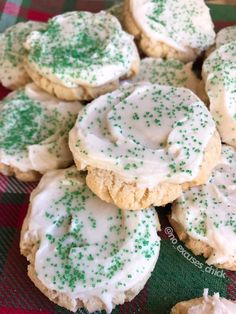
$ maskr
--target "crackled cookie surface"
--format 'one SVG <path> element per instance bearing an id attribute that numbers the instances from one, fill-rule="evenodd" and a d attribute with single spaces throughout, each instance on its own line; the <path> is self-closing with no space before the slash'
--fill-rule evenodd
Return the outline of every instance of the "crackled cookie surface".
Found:
<path id="1" fill-rule="evenodd" d="M 80 103 L 76 102 L 70 103 L 60 101 L 44 92 L 33 84 L 28 84 L 26 87 L 13 92 L 0 102 L 0 163 L 10 167 L 14 167 L 23 172 L 34 170 L 43 173 L 49 170 L 68 166 L 72 161 L 72 157 L 67 143 L 68 139 L 68 131 L 72 128 L 78 113 L 82 107 Z"/>
<path id="2" fill-rule="evenodd" d="M 21 252 L 30 260 L 29 275 L 39 289 L 43 290 L 48 297 L 55 302 L 73 311 L 80 307 L 85 307 L 91 312 L 104 309 L 109 313 L 115 305 L 130 300 L 142 289 L 150 275 L 158 258 L 160 246 L 160 240 L 157 234 L 159 224 L 156 212 L 152 207 L 145 211 L 133 212 L 125 212 L 110 204 L 105 203 L 95 196 L 87 187 L 84 180 L 74 166 L 65 170 L 52 171 L 44 175 L 39 185 L 32 193 L 30 209 L 23 225 L 21 240 Z"/>
<path id="3" fill-rule="evenodd" d="M 235 87 L 236 81 L 236 42 L 232 42 L 222 46 L 209 55 L 204 63 L 203 68 L 203 76 L 205 83 L 205 87 L 210 103 L 210 110 L 215 120 L 223 142 L 236 147 L 236 108 L 235 104 L 236 100 L 236 91 Z"/>
<path id="4" fill-rule="evenodd" d="M 202 246 L 197 254 L 204 254 L 208 258 L 207 263 L 216 265 L 234 270 L 236 270 L 236 247 L 235 243 L 236 235 L 236 223 L 235 225 L 236 209 L 236 154 L 235 149 L 229 146 L 223 145 L 222 150 L 222 155 L 219 164 L 215 167 L 209 180 L 205 185 L 193 188 L 184 192 L 182 196 L 177 200 L 172 209 L 171 220 L 177 223 L 180 229 L 191 238 L 208 246 Z M 190 242 L 189 246 L 194 252 L 196 243 Z M 184 241 L 187 239 L 185 236 Z"/>
<path id="5" fill-rule="evenodd" d="M 126 18 L 126 26 L 130 32 L 136 34 L 137 38 L 144 37 L 149 38 L 149 43 L 143 44 L 141 48 L 150 55 L 159 53 L 162 47 L 155 51 L 155 43 L 164 43 L 169 47 L 186 54 L 185 59 L 194 59 L 194 57 L 214 43 L 215 34 L 208 7 L 205 4 L 203 0 L 183 0 L 179 1 L 173 0 L 162 1 L 151 0 L 147 1 L 139 0 L 126 0 L 126 11 L 128 10 L 130 16 L 124 11 Z M 162 53 L 168 55 L 167 48 L 162 50 Z M 153 51 L 149 48 L 153 45 Z"/>
<path id="6" fill-rule="evenodd" d="M 24 85 L 30 81 L 30 79 L 25 70 L 23 66 L 23 59 L 26 53 L 26 51 L 23 45 L 27 37 L 31 31 L 36 30 L 43 29 L 45 24 L 37 22 L 30 21 L 28 22 L 24 22 L 18 23 L 11 27 L 7 29 L 4 33 L 0 34 L 0 81 L 2 84 L 4 86 L 11 89 L 16 89 Z"/>
<path id="7" fill-rule="evenodd" d="M 192 70 L 192 63 L 185 64 L 180 61 L 172 59 L 164 60 L 160 58 L 145 58 L 141 60 L 141 61 L 139 74 L 133 78 L 132 77 L 132 82 L 140 82 L 144 81 L 149 82 L 153 84 L 166 85 L 178 87 L 184 87 L 188 88 L 201 98 L 203 97 L 204 93 L 203 89 L 203 85 L 199 79 L 196 76 Z"/>
<path id="8" fill-rule="evenodd" d="M 188 301 L 184 301 L 177 304 L 172 308 L 171 313 L 172 314 L 223 314 L 223 313 L 227 314 L 231 314 L 235 313 L 236 309 L 236 303 L 233 301 L 220 297 L 219 293 L 214 293 L 213 296 L 209 296 L 208 293 L 208 289 L 204 289 L 204 293 L 202 298 L 194 299 Z"/>
<path id="9" fill-rule="evenodd" d="M 45 31 L 33 32 L 27 39 L 25 46 L 28 50 L 27 67 L 29 71 L 37 74 L 53 83 L 69 88 L 77 88 L 81 86 L 97 88 L 117 80 L 121 77 L 130 75 L 137 70 L 139 61 L 137 50 L 132 37 L 123 31 L 117 19 L 109 13 L 102 11 L 96 14 L 80 11 L 82 12 L 69 12 L 52 18 L 48 23 Z"/>

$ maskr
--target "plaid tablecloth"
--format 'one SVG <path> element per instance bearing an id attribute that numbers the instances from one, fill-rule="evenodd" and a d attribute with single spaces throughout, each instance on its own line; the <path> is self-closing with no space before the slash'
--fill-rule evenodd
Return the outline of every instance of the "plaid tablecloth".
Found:
<path id="1" fill-rule="evenodd" d="M 141 293 L 131 302 L 116 308 L 112 313 L 129 314 L 162 314 L 169 313 L 171 306 L 180 301 L 200 296 L 206 287 L 210 289 L 210 293 L 219 292 L 224 297 L 236 300 L 236 272 L 220 270 L 206 264 L 202 257 L 195 257 L 176 237 L 165 216 L 168 209 L 159 210 L 162 226 L 162 230 L 160 234 L 162 238 L 160 257 L 152 276 Z M 28 207 L 29 194 L 36 185 L 19 183 L 16 179 L 0 176 L 0 314 L 64 313 L 70 312 L 55 305 L 36 289 L 27 276 L 27 263 L 25 258 L 19 255 L 19 236 L 22 223 Z M 114 1 L 90 0 L 79 1 L 69 0 L 16 0 L 6 1 L 0 0 L 0 32 L 9 26 L 19 21 L 31 19 L 32 20 L 45 21 L 52 16 L 65 11 L 74 10 L 83 10 L 98 11 L 111 5 Z M 212 15 L 217 29 L 236 23 L 236 6 L 228 6 L 210 5 Z M 0 99 L 9 92 L 0 87 Z M 196 259 L 201 263 L 196 267 Z M 83 309 L 77 313 L 87 313 Z"/>

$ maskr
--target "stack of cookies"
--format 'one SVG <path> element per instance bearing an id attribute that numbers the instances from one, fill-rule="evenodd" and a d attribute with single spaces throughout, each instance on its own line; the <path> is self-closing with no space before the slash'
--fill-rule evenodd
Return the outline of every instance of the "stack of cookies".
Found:
<path id="1" fill-rule="evenodd" d="M 72 311 L 84 307 L 90 312 L 105 309 L 109 314 L 116 305 L 133 299 L 145 285 L 156 264 L 160 252 L 159 221 L 154 206 L 163 207 L 172 202 L 170 221 L 180 239 L 197 255 L 203 254 L 209 263 L 225 269 L 236 270 L 236 106 L 236 27 L 224 29 L 216 35 L 208 9 L 203 0 L 157 1 L 125 0 L 122 4 L 96 14 L 88 12 L 68 12 L 52 18 L 47 23 L 23 22 L 13 26 L 0 35 L 0 82 L 13 91 L 0 103 L 0 173 L 12 175 L 23 181 L 41 180 L 31 195 L 28 212 L 22 227 L 20 249 L 29 262 L 28 275 L 37 287 L 52 301 Z M 203 313 L 206 308 L 236 307 L 234 303 L 215 296 L 209 298 L 206 291 L 202 299 L 177 305 L 172 313 Z M 195 60 L 200 57 L 205 58 L 201 77 L 193 71 Z"/>

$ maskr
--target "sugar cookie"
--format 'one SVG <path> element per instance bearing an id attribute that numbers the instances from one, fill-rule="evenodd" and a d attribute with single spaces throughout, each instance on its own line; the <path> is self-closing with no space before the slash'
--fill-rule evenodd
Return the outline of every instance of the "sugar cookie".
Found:
<path id="1" fill-rule="evenodd" d="M 44 23 L 30 21 L 28 22 L 22 22 L 18 23 L 13 26 L 9 27 L 4 33 L 0 34 L 0 83 L 5 87 L 13 90 L 23 86 L 27 83 L 30 82 L 30 78 L 26 72 L 23 65 L 23 59 L 26 51 L 23 45 L 24 42 L 31 31 L 36 30 L 43 29 L 45 25 Z"/>
<path id="2" fill-rule="evenodd" d="M 180 198 L 173 204 L 170 220 L 176 231 L 180 239 L 186 243 L 187 247 L 191 249 L 196 255 L 203 254 L 207 259 L 207 264 L 213 264 L 218 267 L 236 271 L 236 235 L 235 231 L 236 225 L 235 221 L 236 213 L 236 153 L 235 149 L 229 146 L 223 145 L 221 160 L 212 173 L 207 183 L 202 186 L 192 188 L 184 192 Z"/>
<path id="3" fill-rule="evenodd" d="M 32 83 L 27 85 L 23 88 L 13 92 L 0 102 L 0 172 L 6 175 L 16 175 L 17 178 L 24 181 L 33 181 L 38 179 L 41 174 L 49 170 L 66 167 L 72 163 L 72 157 L 68 145 L 68 133 L 75 122 L 78 112 L 82 107 L 79 102 L 72 102 L 72 103 L 60 101 L 44 92 Z"/>
<path id="4" fill-rule="evenodd" d="M 195 60 L 198 55 L 213 44 L 215 37 L 214 26 L 210 16 L 208 8 L 203 0 L 170 0 L 164 1 L 144 0 L 125 0 L 124 7 L 124 22 L 126 30 L 135 36 L 142 51 L 147 55 L 152 57 L 171 58 L 177 59 L 186 62 Z"/>
<path id="5" fill-rule="evenodd" d="M 31 194 L 29 210 L 22 227 L 20 247 L 22 254 L 26 256 L 29 262 L 28 275 L 37 287 L 52 301 L 74 312 L 79 308 L 84 307 L 90 312 L 105 309 L 109 314 L 116 305 L 133 299 L 145 285 L 154 268 L 159 254 L 160 244 L 160 239 L 157 234 L 157 229 L 159 225 L 157 214 L 153 208 L 143 211 L 134 212 L 122 211 L 113 205 L 105 203 L 95 196 L 87 187 L 84 180 L 75 167 L 64 170 L 49 171 L 41 180 L 38 187 Z"/>
<path id="6" fill-rule="evenodd" d="M 236 311 L 236 302 L 234 301 L 228 300 L 219 296 L 219 293 L 214 293 L 214 295 L 209 297 L 208 293 L 208 289 L 204 289 L 204 292 L 203 297 L 194 299 L 188 301 L 184 301 L 180 302 L 173 307 L 170 314 L 212 314 L 221 313 L 234 314 Z"/>
<path id="7" fill-rule="evenodd" d="M 117 88 L 119 84 L 119 79 L 123 77 L 129 77 L 137 73 L 139 68 L 139 56 L 135 45 L 132 36 L 123 31 L 119 22 L 114 16 L 104 11 L 98 13 L 82 12 L 68 12 L 50 19 L 44 32 L 33 32 L 28 36 L 25 46 L 28 51 L 28 55 L 25 61 L 25 67 L 29 75 L 38 86 L 61 99 L 70 100 L 87 100 L 95 98 L 102 94 Z"/>
<path id="8" fill-rule="evenodd" d="M 140 69 L 139 74 L 133 78 L 132 78 L 131 82 L 140 82 L 144 81 L 149 82 L 153 84 L 166 85 L 178 87 L 184 87 L 189 89 L 193 91 L 199 97 L 206 103 L 208 98 L 205 92 L 205 86 L 202 80 L 198 79 L 192 69 L 192 63 L 185 64 L 179 60 L 171 59 L 165 60 L 158 58 L 153 58 L 149 57 L 141 60 Z"/>
<path id="9" fill-rule="evenodd" d="M 219 48 L 212 53 L 210 55 L 205 61 L 203 65 L 202 75 L 205 82 L 205 89 L 209 98 L 210 110 L 217 125 L 217 127 L 223 142 L 236 148 L 236 94 L 236 42 L 232 42 L 224 45 Z"/>
<path id="10" fill-rule="evenodd" d="M 219 160 L 221 144 L 213 119 L 202 101 L 188 89 L 157 85 L 145 83 L 131 85 L 127 84 L 110 94 L 104 95 L 98 98 L 84 108 L 79 115 L 76 123 L 69 136 L 69 145 L 78 169 L 88 169 L 87 183 L 94 193 L 107 202 L 114 202 L 118 207 L 126 209 L 138 209 L 148 207 L 152 204 L 160 206 L 171 202 L 181 194 L 182 190 L 190 186 L 205 183 L 212 169 Z"/>

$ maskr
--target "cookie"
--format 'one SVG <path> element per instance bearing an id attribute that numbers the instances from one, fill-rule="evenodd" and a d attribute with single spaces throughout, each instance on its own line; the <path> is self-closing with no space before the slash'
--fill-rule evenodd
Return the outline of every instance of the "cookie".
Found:
<path id="1" fill-rule="evenodd" d="M 124 7 L 124 21 L 125 29 L 130 33 L 134 35 L 141 50 L 148 56 L 159 58 L 177 59 L 186 62 L 195 60 L 198 55 L 213 44 L 215 37 L 214 26 L 208 8 L 203 0 L 183 0 L 177 1 L 173 0 L 161 1 L 125 0 Z"/>
<path id="2" fill-rule="evenodd" d="M 180 239 L 185 242 L 186 246 L 190 249 L 197 255 L 203 254 L 207 258 L 207 263 L 218 267 L 236 271 L 236 242 L 235 227 L 236 205 L 236 153 L 235 149 L 223 144 L 222 149 L 221 159 L 219 163 L 213 171 L 207 183 L 202 186 L 192 188 L 184 192 L 180 198 L 173 204 L 170 221 L 174 228 Z"/>
<path id="3" fill-rule="evenodd" d="M 44 23 L 30 21 L 28 22 L 22 22 L 18 23 L 13 26 L 8 28 L 4 33 L 0 34 L 0 83 L 7 88 L 13 90 L 22 87 L 32 80 L 29 77 L 24 68 L 23 63 L 23 59 L 26 52 L 23 45 L 27 37 L 31 31 L 36 30 L 43 29 L 45 25 Z"/>
<path id="4" fill-rule="evenodd" d="M 99 97 L 88 105 L 80 112 L 76 123 L 69 136 L 69 145 L 74 157 L 75 162 L 79 170 L 84 169 L 88 170 L 86 181 L 91 190 L 102 199 L 115 204 L 119 207 L 125 209 L 138 209 L 148 207 L 152 204 L 158 206 L 165 205 L 180 196 L 182 190 L 190 186 L 205 183 L 212 169 L 219 160 L 221 144 L 213 119 L 202 101 L 188 89 L 157 85 L 148 83 L 139 84 L 127 84 L 112 93 Z"/>
<path id="5" fill-rule="evenodd" d="M 205 61 L 203 65 L 202 75 L 205 83 L 205 89 L 209 99 L 210 107 L 209 107 L 213 117 L 216 122 L 218 130 L 223 142 L 236 148 L 236 108 L 235 104 L 236 100 L 236 91 L 235 87 L 236 81 L 236 42 L 231 42 L 220 47 L 212 53 L 210 55 Z"/>
<path id="6" fill-rule="evenodd" d="M 82 107 L 79 102 L 66 102 L 60 101 L 41 90 L 35 84 L 31 83 L 20 89 L 11 93 L 0 102 L 0 172 L 6 175 L 15 175 L 19 180 L 26 181 L 34 181 L 39 179 L 40 175 L 49 170 L 60 168 L 64 168 L 72 164 L 73 159 L 68 146 L 68 133 L 74 124 L 78 113 Z"/>
<path id="7" fill-rule="evenodd" d="M 234 41 L 236 41 L 236 25 L 231 26 L 227 27 L 226 27 L 222 29 L 217 33 L 216 38 L 216 48 L 218 48 L 223 45 L 230 43 Z"/>
<path id="8" fill-rule="evenodd" d="M 203 297 L 194 299 L 188 301 L 184 301 L 180 302 L 173 307 L 170 314 L 204 314 L 225 313 L 232 314 L 236 312 L 236 302 L 234 301 L 228 300 L 219 296 L 219 293 L 214 293 L 213 296 L 209 296 L 208 293 L 208 289 L 204 289 L 204 292 Z"/>
<path id="9" fill-rule="evenodd" d="M 150 208 L 146 211 L 130 212 L 121 210 L 113 205 L 105 203 L 95 196 L 87 187 L 84 179 L 74 166 L 68 169 L 51 171 L 43 176 L 38 186 L 32 193 L 30 199 L 30 206 L 22 228 L 20 245 L 21 253 L 29 260 L 28 275 L 36 286 L 52 301 L 74 312 L 83 306 L 90 312 L 105 309 L 109 314 L 116 305 L 133 299 L 144 286 L 150 276 L 158 258 L 160 246 L 160 239 L 156 233 L 159 226 L 158 218 L 154 208 Z"/>
<path id="10" fill-rule="evenodd" d="M 152 58 L 148 57 L 141 60 L 139 74 L 130 80 L 135 83 L 144 81 L 149 82 L 153 84 L 166 85 L 178 87 L 184 87 L 189 89 L 193 91 L 199 97 L 205 102 L 209 99 L 208 98 L 205 92 L 205 86 L 202 80 L 198 79 L 194 72 L 192 70 L 192 63 L 185 64 L 178 60 L 170 59 L 166 60 L 158 58 Z"/>
<path id="11" fill-rule="evenodd" d="M 28 51 L 28 55 L 25 59 L 25 69 L 29 75 L 38 86 L 61 99 L 70 100 L 87 100 L 95 98 L 117 88 L 119 84 L 119 79 L 125 77 L 130 77 L 138 72 L 140 62 L 138 52 L 133 40 L 132 36 L 123 31 L 119 22 L 113 15 L 103 11 L 95 14 L 88 12 L 68 12 L 50 19 L 44 32 L 33 32 L 28 36 L 25 46 Z"/>

